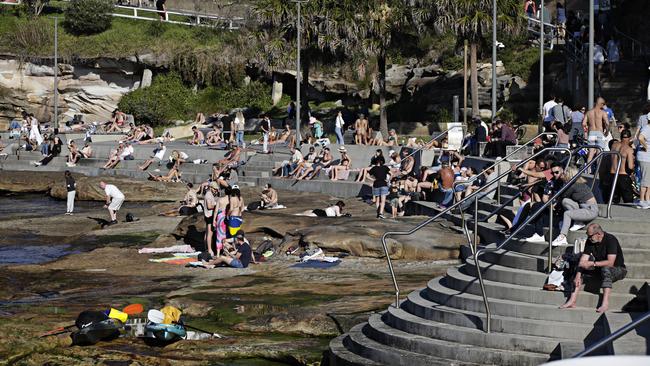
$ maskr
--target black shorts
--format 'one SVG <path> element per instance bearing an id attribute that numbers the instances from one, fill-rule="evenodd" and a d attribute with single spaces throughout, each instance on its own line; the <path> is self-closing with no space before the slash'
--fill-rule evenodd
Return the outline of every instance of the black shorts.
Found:
<path id="1" fill-rule="evenodd" d="M 204 217 L 206 225 L 211 225 L 213 221 L 212 217 L 206 217 L 204 214 Z"/>
<path id="2" fill-rule="evenodd" d="M 327 217 L 325 210 L 321 209 L 314 209 L 312 212 L 318 217 Z"/>

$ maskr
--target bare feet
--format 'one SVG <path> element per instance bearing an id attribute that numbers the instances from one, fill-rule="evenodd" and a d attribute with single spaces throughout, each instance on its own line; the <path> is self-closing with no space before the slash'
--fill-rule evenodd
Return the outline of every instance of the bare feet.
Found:
<path id="1" fill-rule="evenodd" d="M 599 313 L 605 313 L 608 309 L 608 305 L 607 303 L 603 303 L 596 311 Z"/>
<path id="2" fill-rule="evenodd" d="M 575 303 L 571 303 L 567 302 L 559 307 L 559 309 L 569 309 L 577 307 Z"/>

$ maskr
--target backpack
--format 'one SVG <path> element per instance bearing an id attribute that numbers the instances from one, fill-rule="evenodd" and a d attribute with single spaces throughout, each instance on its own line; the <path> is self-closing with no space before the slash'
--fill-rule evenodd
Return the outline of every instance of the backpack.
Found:
<path id="1" fill-rule="evenodd" d="M 85 310 L 79 314 L 75 322 L 75 324 L 78 329 L 82 329 L 91 325 L 108 319 L 108 316 L 104 312 L 98 311 L 89 310 Z"/>

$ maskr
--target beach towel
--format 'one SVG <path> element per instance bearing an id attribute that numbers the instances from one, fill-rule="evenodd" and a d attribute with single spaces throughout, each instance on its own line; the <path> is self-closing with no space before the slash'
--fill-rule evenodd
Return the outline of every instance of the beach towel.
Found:
<path id="1" fill-rule="evenodd" d="M 291 266 L 291 268 L 305 268 L 322 269 L 326 269 L 334 267 L 340 264 L 341 262 L 342 261 L 338 260 L 334 262 L 330 262 L 315 260 L 309 260 L 307 261 L 298 263 Z"/>
<path id="2" fill-rule="evenodd" d="M 189 245 L 178 245 L 174 246 L 160 248 L 143 248 L 138 250 L 138 254 L 159 253 L 172 253 L 177 252 L 188 253 L 192 253 L 196 250 Z"/>
<path id="3" fill-rule="evenodd" d="M 188 258 L 180 257 L 169 257 L 171 258 L 150 259 L 148 260 L 151 262 L 159 263 L 163 263 L 177 265 L 185 265 L 189 263 L 194 262 L 196 261 L 196 257 L 186 257 Z"/>

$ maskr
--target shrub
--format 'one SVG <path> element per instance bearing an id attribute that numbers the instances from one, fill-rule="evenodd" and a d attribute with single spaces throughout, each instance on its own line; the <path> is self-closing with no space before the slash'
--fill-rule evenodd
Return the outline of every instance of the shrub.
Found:
<path id="1" fill-rule="evenodd" d="M 53 45 L 53 26 L 46 20 L 40 18 L 35 20 L 15 19 L 12 27 L 9 32 L 5 33 L 1 40 L 6 45 L 20 55 L 37 54 L 41 55 L 49 52 Z"/>
<path id="2" fill-rule="evenodd" d="M 90 35 L 104 32 L 111 27 L 112 19 L 112 13 L 114 6 L 112 0 L 72 0 L 65 10 L 65 20 L 63 24 L 66 30 L 70 33 L 77 35 Z"/>
<path id="3" fill-rule="evenodd" d="M 242 85 L 238 87 L 227 86 L 219 87 L 209 87 L 200 92 L 198 103 L 198 108 L 202 111 L 209 113 L 218 112 L 227 112 L 235 108 L 240 108 L 247 107 L 255 111 L 267 111 L 272 108 L 271 89 L 269 85 L 257 81 L 253 81 L 246 85 Z"/>
<path id="4" fill-rule="evenodd" d="M 140 123 L 148 123 L 153 126 L 164 125 L 170 120 L 191 118 L 195 110 L 196 100 L 196 96 L 192 90 L 184 85 L 180 77 L 176 73 L 171 73 L 167 75 L 160 75 L 155 77 L 150 87 L 132 91 L 123 96 L 119 103 L 118 107 L 126 113 L 133 114 L 136 121 Z"/>

